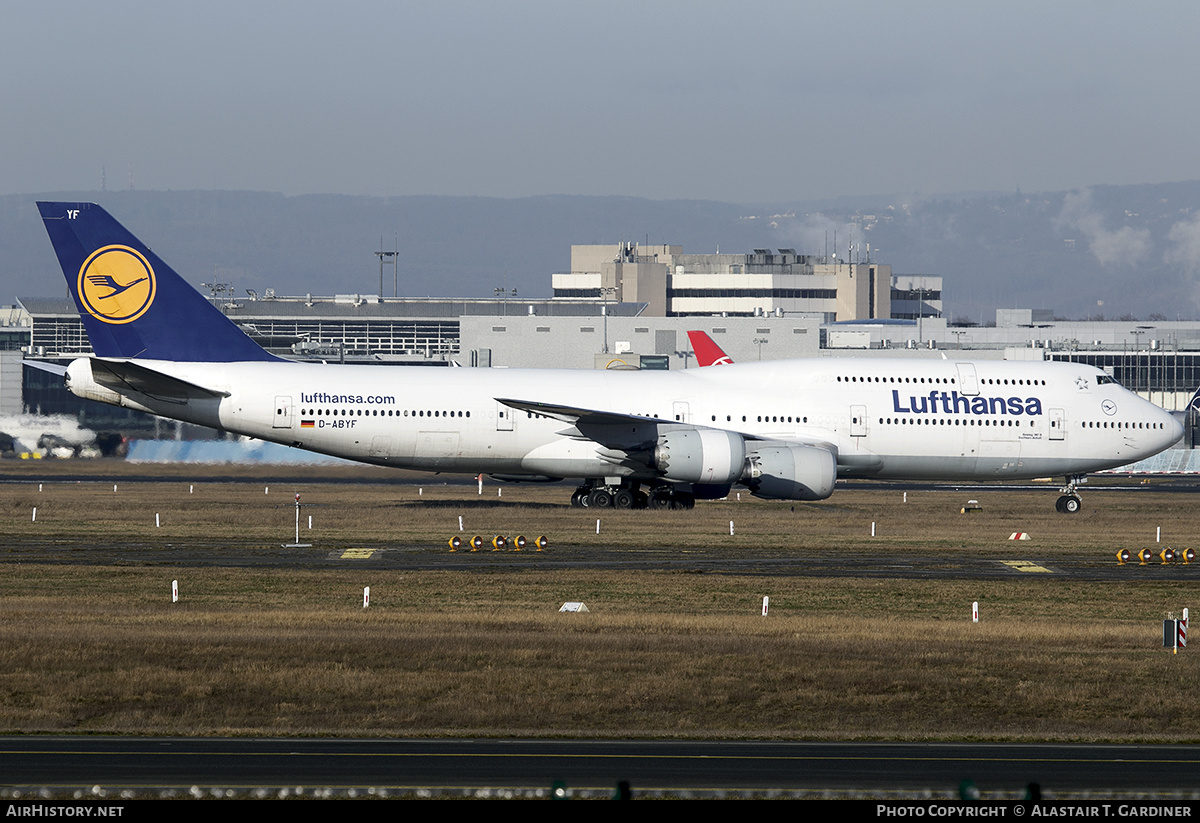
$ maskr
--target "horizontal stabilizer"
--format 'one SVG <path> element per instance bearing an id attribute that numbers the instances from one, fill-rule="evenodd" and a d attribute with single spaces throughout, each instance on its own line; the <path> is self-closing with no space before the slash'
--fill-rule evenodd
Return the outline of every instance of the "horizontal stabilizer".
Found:
<path id="1" fill-rule="evenodd" d="M 228 392 L 211 390 L 128 361 L 113 361 L 92 359 L 90 363 L 93 378 L 95 382 L 120 394 L 139 393 L 162 401 L 182 403 L 195 399 L 216 398 L 229 396 Z"/>
<path id="2" fill-rule="evenodd" d="M 67 370 L 66 366 L 61 365 L 47 361 L 33 360 L 22 360 L 22 366 L 28 366 L 60 376 L 65 376 Z"/>

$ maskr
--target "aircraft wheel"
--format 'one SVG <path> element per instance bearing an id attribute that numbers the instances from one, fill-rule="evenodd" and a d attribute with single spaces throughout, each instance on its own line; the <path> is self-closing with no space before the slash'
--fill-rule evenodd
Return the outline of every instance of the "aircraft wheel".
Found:
<path id="1" fill-rule="evenodd" d="M 613 497 L 613 507 L 620 509 L 629 509 L 633 508 L 635 499 L 632 491 L 626 489 L 622 489 L 617 491 Z"/>
<path id="2" fill-rule="evenodd" d="M 1055 504 L 1056 511 L 1060 513 L 1064 513 L 1064 502 L 1066 499 L 1066 495 L 1058 497 Z"/>
<path id="3" fill-rule="evenodd" d="M 570 500 L 571 507 L 581 507 L 585 505 L 583 499 L 586 495 L 585 491 L 581 489 L 577 489 L 572 494 Z"/>
<path id="4" fill-rule="evenodd" d="M 672 502 L 672 508 L 679 510 L 689 510 L 694 508 L 695 502 L 695 498 L 689 494 L 673 495 Z"/>
<path id="5" fill-rule="evenodd" d="M 1079 512 L 1082 507 L 1082 502 L 1079 497 L 1072 495 L 1068 495 L 1063 498 L 1063 512 L 1073 514 Z"/>
<path id="6" fill-rule="evenodd" d="M 657 510 L 663 510 L 671 508 L 672 501 L 669 493 L 657 492 L 652 492 L 649 497 L 648 504 L 650 509 Z"/>
<path id="7" fill-rule="evenodd" d="M 604 489 L 594 489 L 589 496 L 589 506 L 596 508 L 608 508 L 612 506 L 613 502 L 613 497 L 611 493 Z"/>

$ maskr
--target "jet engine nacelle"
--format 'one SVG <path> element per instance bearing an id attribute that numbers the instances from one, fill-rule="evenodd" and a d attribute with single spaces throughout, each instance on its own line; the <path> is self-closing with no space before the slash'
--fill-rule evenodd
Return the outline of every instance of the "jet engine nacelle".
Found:
<path id="1" fill-rule="evenodd" d="M 65 376 L 65 382 L 68 390 L 79 397 L 112 405 L 122 406 L 124 399 L 122 395 L 96 382 L 93 375 L 90 358 L 77 358 L 68 365 Z"/>
<path id="2" fill-rule="evenodd" d="M 654 451 L 654 466 L 666 479 L 705 485 L 728 485 L 739 479 L 743 473 L 746 452 L 744 439 L 738 434 L 724 431 L 703 429 L 693 430 L 671 431 L 660 437 Z"/>
<path id="3" fill-rule="evenodd" d="M 826 449 L 812 446 L 792 445 L 783 445 L 758 448 L 749 457 L 749 468 L 744 481 L 754 496 L 764 499 L 807 500 L 820 500 L 828 498 L 833 493 L 836 476 L 836 461 L 832 452 Z"/>

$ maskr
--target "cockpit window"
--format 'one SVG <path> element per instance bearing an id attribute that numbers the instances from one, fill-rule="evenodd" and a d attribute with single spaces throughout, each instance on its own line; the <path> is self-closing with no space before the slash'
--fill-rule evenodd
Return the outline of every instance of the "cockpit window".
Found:
<path id="1" fill-rule="evenodd" d="M 1115 384 L 1116 382 L 1113 377 L 1106 374 L 1097 375 L 1097 385 Z"/>

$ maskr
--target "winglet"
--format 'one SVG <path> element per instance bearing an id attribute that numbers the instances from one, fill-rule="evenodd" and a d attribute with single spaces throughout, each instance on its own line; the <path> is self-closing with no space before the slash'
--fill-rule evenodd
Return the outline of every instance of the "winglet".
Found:
<path id="1" fill-rule="evenodd" d="M 252 341 L 247 335 L 100 206 L 90 203 L 38 202 L 40 212 L 95 353 L 100 357 L 212 362 L 258 361 L 277 359 Z"/>
<path id="2" fill-rule="evenodd" d="M 703 367 L 713 365 L 724 365 L 733 363 L 732 359 L 703 331 L 695 330 L 686 332 L 691 343 L 699 366 Z"/>

